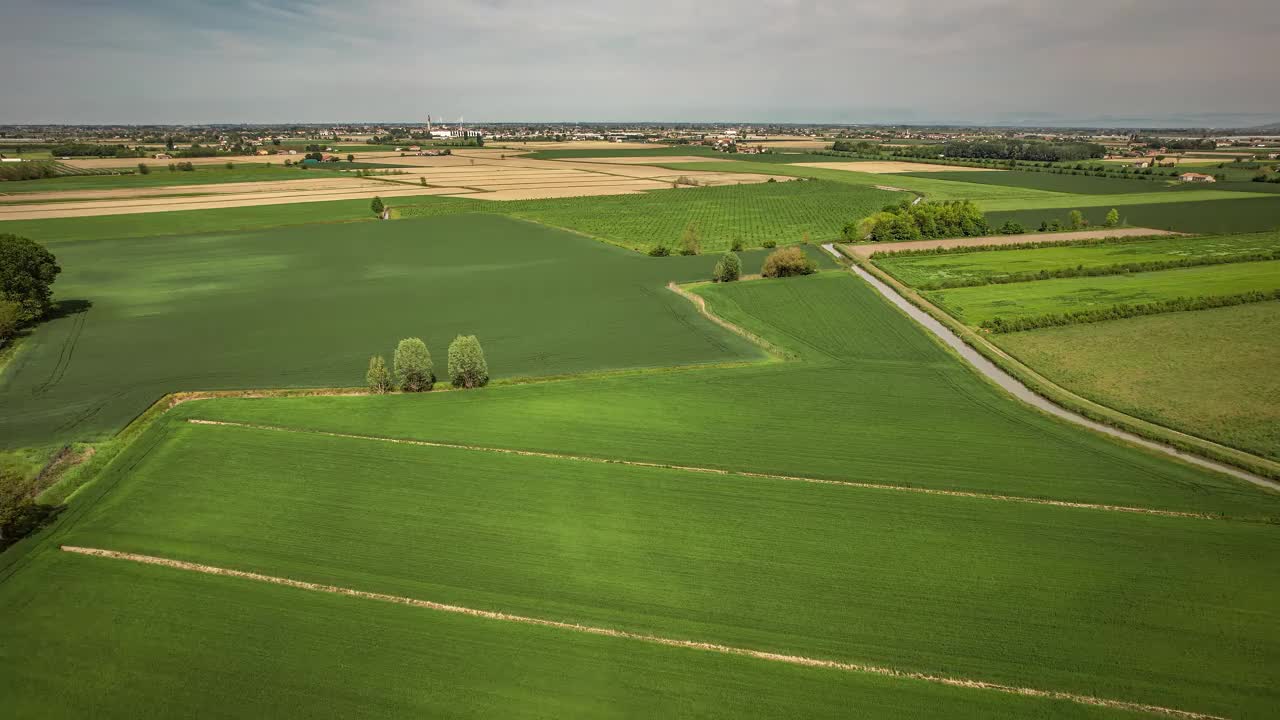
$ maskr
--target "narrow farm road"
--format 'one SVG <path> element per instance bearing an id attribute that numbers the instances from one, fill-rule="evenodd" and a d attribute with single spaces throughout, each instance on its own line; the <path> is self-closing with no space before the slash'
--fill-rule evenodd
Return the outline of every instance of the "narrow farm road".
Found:
<path id="1" fill-rule="evenodd" d="M 979 372 L 992 380 L 1019 400 L 1062 419 L 1125 441 L 1181 459 L 1194 465 L 1229 475 L 1268 489 L 1280 491 L 1280 483 L 1254 473 L 1183 451 L 1170 445 L 1150 440 L 1133 433 L 1100 423 L 1080 414 L 1062 407 L 1035 392 L 964 342 L 960 337 L 940 322 L 904 298 L 891 287 L 857 265 L 851 265 L 850 270 L 910 317 L 953 349 Z M 831 242 L 822 247 L 838 259 L 842 256 Z"/>

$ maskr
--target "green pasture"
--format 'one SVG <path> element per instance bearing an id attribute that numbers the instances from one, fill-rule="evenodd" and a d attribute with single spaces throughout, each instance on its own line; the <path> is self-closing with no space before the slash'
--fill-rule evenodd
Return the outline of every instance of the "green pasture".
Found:
<path id="1" fill-rule="evenodd" d="M 501 213 L 589 235 L 622 246 L 643 251 L 663 241 L 675 253 L 687 228 L 696 228 L 703 252 L 724 251 L 738 239 L 749 247 L 759 247 L 770 241 L 782 246 L 802 242 L 806 234 L 813 243 L 838 239 L 845 224 L 900 198 L 898 194 L 867 187 L 819 181 L 804 181 L 656 190 L 640 194 L 494 202 L 456 198 L 413 198 L 411 207 L 400 207 L 400 198 L 390 201 L 402 218 L 477 212 Z"/>
<path id="2" fill-rule="evenodd" d="M 937 179 L 899 173 L 868 173 L 847 170 L 751 161 L 734 161 L 733 165 L 722 163 L 660 163 L 664 167 L 685 172 L 707 172 L 711 171 L 753 173 L 804 177 L 867 187 L 888 186 L 918 193 L 933 201 L 955 200 L 1016 199 L 1051 199 L 1062 195 L 1037 189 Z M 900 201 L 908 196 L 898 193 L 893 201 Z M 823 158 L 821 162 L 838 161 L 838 158 Z"/>
<path id="3" fill-rule="evenodd" d="M 1280 499 L 1164 459 L 1124 448 L 1015 404 L 963 366 L 861 282 L 843 273 L 822 273 L 813 277 L 699 288 L 719 314 L 762 335 L 800 360 L 794 362 L 627 377 L 598 377 L 422 396 L 201 401 L 176 409 L 200 417 L 328 431 L 396 437 L 856 481 L 1257 516 L 1280 514 Z"/>
<path id="4" fill-rule="evenodd" d="M 1280 256 L 1280 232 L 1220 236 L 1166 236 L 1093 244 L 1065 244 L 1017 250 L 1015 246 L 966 252 L 896 256 L 892 254 L 876 256 L 873 262 L 902 282 L 917 287 L 936 287 L 946 282 L 979 284 L 994 282 L 1010 276 L 1063 270 L 1104 268 L 1129 264 L 1186 261 L 1229 261 L 1236 258 L 1262 254 Z M 1028 235 L 1028 241 L 1034 241 L 1038 236 Z"/>
<path id="5" fill-rule="evenodd" d="M 1189 189 L 1189 185 L 1164 178 L 1148 180 L 1143 175 L 1136 179 L 1062 174 L 1021 170 L 1001 171 L 961 171 L 922 173 L 911 173 L 912 177 L 1010 187 L 1031 188 L 1053 192 L 1090 195 L 1094 194 L 1103 195 L 1145 193 L 1176 190 L 1183 191 Z"/>
<path id="6" fill-rule="evenodd" d="M 1035 229 L 1042 221 L 1056 219 L 1065 221 L 1070 209 L 1080 209 L 1085 218 L 1094 226 L 1101 226 L 1110 207 L 1116 207 L 1127 225 L 1208 234 L 1231 234 L 1280 229 L 1280 197 L 1265 193 L 1249 193 L 1211 190 L 1164 194 L 1158 197 L 1144 197 L 1141 203 L 1133 203 L 1134 196 L 1076 196 L 1080 199 L 1092 197 L 1105 204 L 1090 206 L 1085 201 L 1054 209 L 1029 209 L 994 212 L 990 210 L 991 200 L 979 203 L 988 211 L 988 220 L 994 227 L 1011 220 Z M 1211 198 L 1199 195 L 1206 192 L 1213 194 Z"/>
<path id="7" fill-rule="evenodd" d="M 1280 261 L 1266 261 L 1197 267 L 1122 275 L 1066 278 L 928 291 L 924 295 L 967 324 L 975 326 L 998 317 L 1008 320 L 1083 310 L 1114 307 L 1123 304 L 1133 305 L 1165 300 L 1239 294 L 1254 291 L 1268 292 L 1280 289 Z"/>
<path id="8" fill-rule="evenodd" d="M 181 390 L 362 385 L 369 355 L 389 354 L 400 337 L 422 336 L 435 355 L 441 376 L 447 343 L 458 333 L 478 334 L 496 377 L 677 365 L 760 357 L 756 347 L 700 318 L 689 303 L 663 288 L 667 281 L 707 278 L 717 257 L 647 258 L 568 233 L 502 217 L 475 215 L 431 220 L 304 226 L 243 234 L 227 233 L 101 241 L 82 240 L 46 242 L 64 269 L 54 288 L 65 315 L 38 326 L 0 376 L 0 445 L 11 447 L 61 440 L 96 438 L 115 430 L 166 392 Z M 759 266 L 761 252 L 744 256 L 747 267 Z"/>
<path id="9" fill-rule="evenodd" d="M 1240 201 L 1246 199 L 1277 199 L 1267 193 L 1194 188 L 1175 190 L 1149 190 L 1150 186 L 1134 182 L 1137 190 L 1148 190 L 1121 194 L 1070 194 L 1064 193 L 1051 197 L 1017 198 L 992 198 L 980 200 L 978 204 L 985 212 L 992 213 L 1020 210 L 1059 210 L 1059 215 L 1064 217 L 1070 209 L 1101 208 L 1105 214 L 1107 208 L 1118 207 L 1124 214 L 1127 206 L 1194 203 L 1204 201 Z M 1041 217 L 1047 218 L 1055 216 L 1041 212 Z"/>
<path id="10" fill-rule="evenodd" d="M 805 667 L 488 620 L 226 578 L 61 553 L 51 548 L 0 584 L 0 611 L 11 621 L 0 627 L 0 692 L 12 717 L 133 719 L 143 715 L 210 718 L 419 717 L 503 718 L 681 716 L 735 719 L 803 714 L 814 718 L 846 718 L 851 706 L 879 718 L 907 720 L 938 712 L 960 719 L 1137 718 L 1142 716 L 1054 700 L 1007 695 L 894 678 Z"/>
<path id="11" fill-rule="evenodd" d="M 1123 319 L 1106 322 L 992 335 L 990 339 L 1015 357 L 1071 391 L 1134 416 L 1280 461 L 1280 373 L 1275 372 L 1280 350 L 1280 302 L 1270 301 L 1231 307 Z"/>

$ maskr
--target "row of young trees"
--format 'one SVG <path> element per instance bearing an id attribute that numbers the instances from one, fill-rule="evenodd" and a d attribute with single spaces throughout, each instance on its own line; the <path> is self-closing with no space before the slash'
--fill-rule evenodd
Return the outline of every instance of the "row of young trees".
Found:
<path id="1" fill-rule="evenodd" d="M 383 394 L 398 390 L 404 392 L 423 392 L 432 390 L 437 380 L 431 355 L 425 343 L 419 338 L 406 338 L 399 342 L 393 354 L 393 366 L 389 370 L 382 355 L 371 356 L 366 375 L 366 383 L 371 393 Z M 486 386 L 489 381 L 489 370 L 480 342 L 475 335 L 459 335 L 449 344 L 447 360 L 447 374 L 453 387 L 470 389 Z"/>

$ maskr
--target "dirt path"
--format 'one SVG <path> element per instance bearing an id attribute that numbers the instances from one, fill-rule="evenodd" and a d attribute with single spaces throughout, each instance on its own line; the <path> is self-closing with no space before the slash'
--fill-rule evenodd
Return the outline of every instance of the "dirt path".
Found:
<path id="1" fill-rule="evenodd" d="M 1157 714 L 1194 720 L 1226 720 L 1216 716 L 1172 708 L 1042 689 L 1004 685 L 978 680 L 941 676 L 877 666 L 818 659 L 699 641 L 673 638 L 448 604 L 427 600 L 322 584 L 159 557 L 102 549 L 63 545 L 59 548 L 65 552 L 81 555 L 164 567 L 177 570 L 254 581 L 314 592 L 327 593 L 396 604 L 490 620 L 536 626 L 600 636 L 638 641 L 670 647 L 706 651 L 802 666 L 920 681 L 956 687 L 1062 700 L 1086 705 Z"/>
<path id="2" fill-rule="evenodd" d="M 1280 483 L 1248 471 L 1186 452 L 1170 445 L 1148 439 L 1133 433 L 1095 421 L 1085 416 L 1060 406 L 1035 392 L 967 344 L 950 329 L 903 297 L 891 287 L 855 264 L 849 269 L 893 304 L 955 351 L 978 371 L 1022 402 L 1067 421 L 1157 452 L 1174 457 L 1199 467 L 1241 479 L 1270 490 L 1280 491 Z M 822 246 L 831 254 L 840 259 L 840 254 L 832 242 Z"/>
<path id="3" fill-rule="evenodd" d="M 1036 242 L 1064 242 L 1076 240 L 1118 237 L 1140 237 L 1183 234 L 1175 231 L 1140 228 L 1127 228 L 1104 229 L 1045 234 L 1001 235 L 979 237 L 868 244 L 846 245 L 848 249 L 860 258 L 867 258 L 874 254 L 910 250 L 979 246 L 1024 244 Z"/>

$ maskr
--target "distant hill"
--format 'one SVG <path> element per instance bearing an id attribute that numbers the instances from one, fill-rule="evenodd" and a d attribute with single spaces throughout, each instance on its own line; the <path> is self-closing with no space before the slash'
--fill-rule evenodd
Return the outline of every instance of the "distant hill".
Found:
<path id="1" fill-rule="evenodd" d="M 1242 132 L 1257 134 L 1280 134 L 1280 122 L 1278 122 L 1265 125 L 1245 128 L 1241 128 Z"/>

